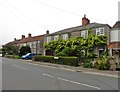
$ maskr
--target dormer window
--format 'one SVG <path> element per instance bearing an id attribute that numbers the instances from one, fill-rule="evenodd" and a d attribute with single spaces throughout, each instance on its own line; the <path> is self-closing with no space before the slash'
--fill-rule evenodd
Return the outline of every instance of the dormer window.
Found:
<path id="1" fill-rule="evenodd" d="M 96 31 L 96 35 L 104 35 L 105 34 L 104 29 L 105 28 L 97 28 Z"/>

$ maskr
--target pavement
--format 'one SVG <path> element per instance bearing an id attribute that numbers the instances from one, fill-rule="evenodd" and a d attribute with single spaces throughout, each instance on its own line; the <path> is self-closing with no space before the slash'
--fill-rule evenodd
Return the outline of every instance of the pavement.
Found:
<path id="1" fill-rule="evenodd" d="M 21 60 L 26 62 L 33 63 L 35 65 L 40 65 L 53 68 L 57 68 L 66 70 L 76 72 L 81 72 L 91 74 L 103 76 L 107 76 L 112 77 L 120 78 L 120 72 L 118 71 L 104 70 L 99 70 L 92 68 L 85 68 L 80 66 L 78 67 L 71 66 L 65 65 L 56 64 L 44 62 L 37 62 L 30 60 Z"/>

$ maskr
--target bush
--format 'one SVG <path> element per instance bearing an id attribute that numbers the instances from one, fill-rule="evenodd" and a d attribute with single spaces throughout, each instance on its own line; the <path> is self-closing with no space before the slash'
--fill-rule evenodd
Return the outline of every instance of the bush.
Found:
<path id="1" fill-rule="evenodd" d="M 62 52 L 60 52 L 56 55 L 59 56 L 67 56 L 67 54 Z"/>
<path id="2" fill-rule="evenodd" d="M 16 55 L 13 55 L 14 59 L 20 59 L 20 56 Z"/>
<path id="3" fill-rule="evenodd" d="M 20 59 L 20 56 L 16 55 L 5 55 L 6 58 L 18 59 Z"/>
<path id="4" fill-rule="evenodd" d="M 47 62 L 52 62 L 52 61 L 54 57 L 52 56 L 46 56 L 36 55 L 38 56 L 34 56 L 32 60 L 34 61 Z"/>
<path id="5" fill-rule="evenodd" d="M 19 54 L 20 56 L 24 55 L 28 53 L 31 53 L 31 48 L 28 46 L 22 46 L 20 49 L 20 53 Z"/>
<path id="6" fill-rule="evenodd" d="M 88 59 L 87 61 L 86 59 L 83 65 L 84 68 L 93 68 L 93 65 L 92 60 Z"/>
<path id="7" fill-rule="evenodd" d="M 101 70 L 109 70 L 110 66 L 109 62 L 107 61 L 101 60 L 99 58 L 95 65 L 95 68 Z"/>
<path id="8" fill-rule="evenodd" d="M 36 61 L 45 62 L 49 62 L 59 64 L 68 65 L 73 66 L 77 66 L 78 64 L 78 58 L 76 57 L 56 57 L 56 58 L 53 56 L 34 56 L 32 60 Z"/>
<path id="9" fill-rule="evenodd" d="M 6 58 L 13 58 L 13 55 L 5 55 Z"/>

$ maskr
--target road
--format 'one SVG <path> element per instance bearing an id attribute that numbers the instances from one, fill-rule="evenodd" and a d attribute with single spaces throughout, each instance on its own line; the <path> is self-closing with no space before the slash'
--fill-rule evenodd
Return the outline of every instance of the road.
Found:
<path id="1" fill-rule="evenodd" d="M 24 60 L 18 60 L 12 59 L 2 58 L 2 89 L 5 90 L 118 90 L 118 79 L 116 78 L 111 77 L 94 75 L 81 72 L 77 72 L 60 69 L 58 68 L 48 67 L 40 65 L 36 65 L 31 63 L 25 62 L 22 61 Z"/>

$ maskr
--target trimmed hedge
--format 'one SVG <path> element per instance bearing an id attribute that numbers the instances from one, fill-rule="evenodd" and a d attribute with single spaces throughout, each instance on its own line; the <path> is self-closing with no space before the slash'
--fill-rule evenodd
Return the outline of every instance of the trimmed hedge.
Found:
<path id="1" fill-rule="evenodd" d="M 18 59 L 20 59 L 20 56 L 16 55 L 5 55 L 6 58 Z"/>
<path id="2" fill-rule="evenodd" d="M 59 64 L 67 65 L 74 66 L 78 66 L 78 58 L 76 57 L 62 57 L 48 56 L 34 56 L 32 60 L 34 61 L 47 62 Z"/>

